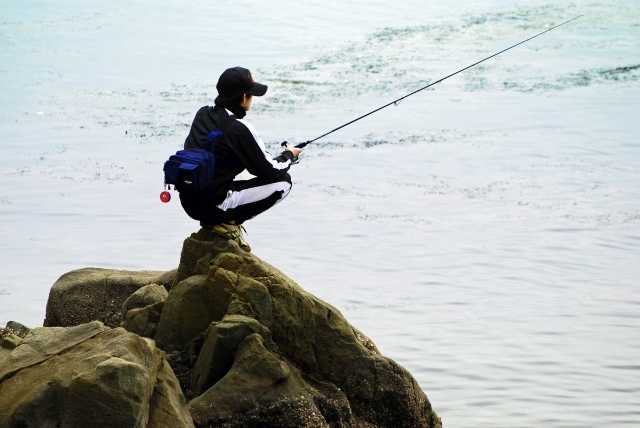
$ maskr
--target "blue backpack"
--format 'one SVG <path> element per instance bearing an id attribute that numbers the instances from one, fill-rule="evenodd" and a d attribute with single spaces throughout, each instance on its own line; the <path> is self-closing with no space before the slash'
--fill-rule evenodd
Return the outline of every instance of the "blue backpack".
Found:
<path id="1" fill-rule="evenodd" d="M 166 161 L 163 168 L 165 185 L 174 185 L 174 188 L 180 191 L 189 189 L 194 190 L 202 190 L 212 186 L 214 182 L 215 156 L 214 151 L 223 134 L 220 130 L 211 131 L 207 136 L 207 142 L 204 149 L 187 149 L 178 151 Z"/>
<path id="2" fill-rule="evenodd" d="M 214 154 L 216 147 L 222 138 L 222 132 L 235 120 L 235 116 L 230 116 L 220 124 L 221 130 L 211 131 L 207 136 L 207 141 L 202 149 L 192 149 L 178 150 L 175 155 L 170 156 L 168 161 L 164 162 L 164 186 L 173 184 L 173 187 L 180 192 L 187 190 L 202 190 L 207 188 L 213 186 L 213 180 L 216 163 L 216 158 Z"/>

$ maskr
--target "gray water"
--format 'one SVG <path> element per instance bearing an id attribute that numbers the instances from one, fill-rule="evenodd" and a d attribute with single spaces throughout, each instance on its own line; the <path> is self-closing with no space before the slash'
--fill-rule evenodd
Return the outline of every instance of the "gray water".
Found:
<path id="1" fill-rule="evenodd" d="M 317 142 L 305 149 L 303 162 L 293 168 L 294 190 L 284 203 L 246 224 L 254 253 L 287 273 L 307 290 L 338 307 L 352 323 L 372 338 L 381 350 L 413 373 L 447 427 L 584 427 L 640 426 L 640 347 L 639 322 L 640 172 L 640 4 L 636 1 L 582 1 L 553 3 L 537 1 L 366 2 L 270 1 L 257 3 L 117 1 L 99 5 L 75 1 L 0 2 L 0 324 L 15 319 L 33 327 L 42 323 L 49 288 L 65 271 L 88 266 L 128 269 L 172 269 L 178 264 L 182 240 L 199 227 L 183 213 L 178 202 L 160 203 L 162 161 L 181 146 L 195 111 L 215 98 L 215 81 L 223 68 L 242 64 L 270 87 L 266 97 L 255 100 L 248 117 L 274 151 L 281 140 L 305 141 L 391 100 L 576 15 L 585 16 Z"/>

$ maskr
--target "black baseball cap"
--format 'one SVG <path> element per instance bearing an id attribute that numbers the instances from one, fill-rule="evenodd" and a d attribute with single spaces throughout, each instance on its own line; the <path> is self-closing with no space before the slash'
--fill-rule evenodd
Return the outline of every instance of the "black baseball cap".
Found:
<path id="1" fill-rule="evenodd" d="M 226 70 L 220 76 L 216 87 L 220 96 L 223 97 L 231 97 L 245 94 L 258 96 L 262 96 L 267 92 L 268 86 L 254 81 L 249 70 L 241 67 L 234 67 Z"/>

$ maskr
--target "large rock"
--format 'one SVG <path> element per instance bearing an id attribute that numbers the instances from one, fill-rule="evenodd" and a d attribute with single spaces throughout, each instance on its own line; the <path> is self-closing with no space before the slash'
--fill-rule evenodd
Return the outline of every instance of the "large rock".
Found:
<path id="1" fill-rule="evenodd" d="M 182 357 L 174 362 L 184 389 L 195 396 L 188 404 L 197 426 L 325 427 L 440 427 L 441 423 L 420 387 L 407 371 L 391 360 L 381 356 L 372 341 L 351 326 L 337 309 L 306 292 L 286 276 L 251 253 L 243 252 L 237 244 L 202 229 L 185 241 L 175 282 L 164 305 L 155 337 L 158 346 L 168 352 L 181 352 Z"/>
<path id="2" fill-rule="evenodd" d="M 37 328 L 28 333 L 13 351 L 0 350 L 0 428 L 45 427 L 85 428 L 90 427 L 115 428 L 172 427 L 194 427 L 176 378 L 164 358 L 164 354 L 157 348 L 152 340 L 141 338 L 120 328 L 110 329 L 98 321 L 74 327 Z"/>
<path id="3" fill-rule="evenodd" d="M 150 284 L 168 285 L 175 277 L 175 271 L 164 272 L 154 271 L 142 271 L 138 272 L 95 268 L 87 268 L 69 272 L 60 277 L 51 288 L 46 310 L 45 327 L 63 327 L 74 326 L 96 320 L 103 322 L 106 326 L 117 327 L 123 319 L 122 307 L 125 301 L 140 288 Z"/>

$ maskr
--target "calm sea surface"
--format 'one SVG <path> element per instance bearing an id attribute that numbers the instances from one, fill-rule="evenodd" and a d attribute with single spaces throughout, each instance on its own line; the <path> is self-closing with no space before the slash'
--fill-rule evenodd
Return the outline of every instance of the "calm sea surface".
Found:
<path id="1" fill-rule="evenodd" d="M 303 162 L 293 168 L 294 190 L 286 201 L 246 225 L 254 253 L 284 271 L 307 290 L 338 307 L 352 323 L 372 338 L 384 354 L 411 370 L 447 427 L 640 427 L 640 11 L 637 0 L 555 2 L 454 0 L 449 2 L 315 1 L 212 2 L 116 1 L 99 4 L 68 0 L 56 2 L 0 0 L 0 324 L 13 319 L 34 327 L 42 324 L 49 287 L 66 271 L 84 267 L 169 270 L 177 266 L 183 239 L 199 227 L 183 213 L 177 200 L 161 205 L 162 161 L 181 146 L 196 109 L 213 101 L 217 76 L 228 66 L 243 65 L 270 88 L 265 98 L 256 99 L 248 117 L 274 151 L 281 140 L 302 142 L 577 14 L 583 17 L 313 144 L 305 150 Z"/>

